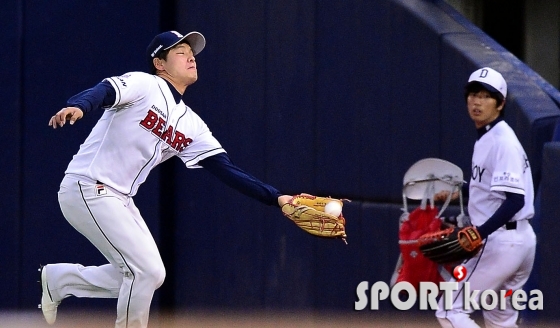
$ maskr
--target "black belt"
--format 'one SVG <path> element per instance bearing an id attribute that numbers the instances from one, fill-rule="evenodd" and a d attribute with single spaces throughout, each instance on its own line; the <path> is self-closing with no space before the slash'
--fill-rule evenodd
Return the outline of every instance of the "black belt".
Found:
<path id="1" fill-rule="evenodd" d="M 504 225 L 507 231 L 508 230 L 515 230 L 517 227 L 517 221 L 512 221 L 514 222 L 508 222 Z"/>

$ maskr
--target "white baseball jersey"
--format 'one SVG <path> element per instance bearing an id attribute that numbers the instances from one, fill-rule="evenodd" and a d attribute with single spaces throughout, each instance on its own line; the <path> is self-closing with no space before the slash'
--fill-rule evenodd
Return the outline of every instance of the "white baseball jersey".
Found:
<path id="1" fill-rule="evenodd" d="M 225 151 L 214 137 L 202 119 L 181 101 L 177 104 L 166 81 L 154 75 L 140 72 L 132 72 L 121 76 L 106 78 L 116 90 L 116 102 L 107 109 L 70 163 L 65 173 L 85 176 L 101 182 L 126 195 L 133 196 L 155 166 L 173 156 L 179 156 L 188 168 L 197 168 L 200 160 Z"/>
<path id="2" fill-rule="evenodd" d="M 484 134 L 475 144 L 472 160 L 472 175 L 469 187 L 469 201 L 468 210 L 472 223 L 476 226 L 480 226 L 495 213 L 505 199 L 503 192 L 509 192 L 524 195 L 525 199 L 525 205 L 510 221 L 515 221 L 532 218 L 534 214 L 534 208 L 533 204 L 534 194 L 531 169 L 525 152 L 512 129 L 505 121 L 501 121 Z"/>

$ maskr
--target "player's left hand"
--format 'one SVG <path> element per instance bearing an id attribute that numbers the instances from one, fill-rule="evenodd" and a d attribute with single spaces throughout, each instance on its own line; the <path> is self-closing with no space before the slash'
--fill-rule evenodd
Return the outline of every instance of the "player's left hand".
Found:
<path id="1" fill-rule="evenodd" d="M 76 107 L 67 107 L 62 109 L 50 118 L 48 125 L 54 127 L 52 128 L 56 129 L 58 125 L 60 127 L 64 126 L 64 125 L 68 119 L 72 125 L 79 119 L 83 118 L 83 111 Z"/>
<path id="2" fill-rule="evenodd" d="M 423 234 L 418 240 L 419 249 L 425 257 L 439 264 L 446 264 L 465 260 L 472 257 L 477 254 L 482 247 L 482 239 L 475 226 L 469 226 L 464 228 L 452 227 L 439 231 Z"/>

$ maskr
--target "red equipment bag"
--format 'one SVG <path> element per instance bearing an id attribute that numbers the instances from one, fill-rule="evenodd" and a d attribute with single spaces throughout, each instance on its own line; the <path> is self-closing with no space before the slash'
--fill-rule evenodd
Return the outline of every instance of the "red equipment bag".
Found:
<path id="1" fill-rule="evenodd" d="M 412 284 L 418 292 L 420 282 L 433 282 L 437 284 L 444 280 L 440 274 L 438 264 L 424 257 L 420 250 L 417 241 L 420 236 L 426 233 L 436 231 L 441 228 L 442 221 L 437 217 L 438 213 L 438 207 L 426 206 L 425 210 L 420 207 L 408 214 L 408 219 L 401 223 L 399 234 L 399 244 L 402 260 L 402 265 L 398 269 L 395 283 L 406 281 Z"/>
<path id="2" fill-rule="evenodd" d="M 403 179 L 403 212 L 399 220 L 399 241 L 400 255 L 391 279 L 391 286 L 399 282 L 410 282 L 418 292 L 420 282 L 432 282 L 436 284 L 451 279 L 451 265 L 442 266 L 424 257 L 418 246 L 418 238 L 424 234 L 440 230 L 443 222 L 441 215 L 449 205 L 453 192 L 458 192 L 461 212 L 457 218 L 461 218 L 461 225 L 465 219 L 461 189 L 463 182 L 463 171 L 453 163 L 437 158 L 426 158 L 416 162 L 406 172 Z M 434 204 L 434 196 L 443 191 L 449 191 L 448 196 L 440 211 Z M 422 204 L 409 214 L 407 199 L 420 200 Z"/>

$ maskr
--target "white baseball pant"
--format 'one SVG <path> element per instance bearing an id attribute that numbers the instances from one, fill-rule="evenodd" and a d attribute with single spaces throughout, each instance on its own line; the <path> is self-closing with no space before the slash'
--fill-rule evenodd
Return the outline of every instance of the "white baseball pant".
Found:
<path id="1" fill-rule="evenodd" d="M 528 220 L 517 221 L 517 229 L 507 230 L 503 227 L 498 229 L 487 238 L 484 248 L 479 254 L 463 264 L 468 272 L 465 280 L 459 283 L 459 289 L 453 293 L 453 307 L 450 311 L 444 309 L 443 296 L 440 300 L 436 314 L 441 326 L 445 328 L 480 328 L 469 315 L 474 310 L 465 310 L 462 284 L 467 281 L 470 283 L 470 291 L 480 290 L 479 296 L 484 290 L 494 290 L 499 294 L 499 290 L 518 290 L 522 288 L 528 279 L 534 263 L 536 248 L 536 236 Z M 493 328 L 517 328 L 518 311 L 511 306 L 511 302 L 506 302 L 506 309 L 501 311 L 498 307 L 489 311 L 483 310 L 483 315 L 486 327 Z M 481 299 L 476 299 L 478 305 Z"/>
<path id="2" fill-rule="evenodd" d="M 70 175 L 66 175 L 61 184 L 58 196 L 61 209 L 68 222 L 91 242 L 105 257 L 110 263 L 105 265 L 85 267 L 79 264 L 52 264 L 45 267 L 50 291 L 54 301 L 60 301 L 68 296 L 101 298 L 118 298 L 117 307 L 117 316 L 115 327 L 124 328 L 147 327 L 150 307 L 154 291 L 163 283 L 165 276 L 165 269 L 156 244 L 138 209 L 131 198 L 86 177 Z"/>

